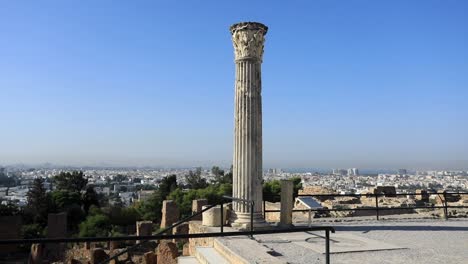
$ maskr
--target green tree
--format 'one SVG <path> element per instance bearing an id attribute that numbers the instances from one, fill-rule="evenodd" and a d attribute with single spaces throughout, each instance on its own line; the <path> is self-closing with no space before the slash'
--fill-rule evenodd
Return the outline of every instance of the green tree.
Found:
<path id="1" fill-rule="evenodd" d="M 67 213 L 67 222 L 69 230 L 77 230 L 79 223 L 85 219 L 85 213 L 82 209 L 82 203 L 81 194 L 75 191 L 61 190 L 56 190 L 50 193 L 50 212 L 63 212 Z"/>
<path id="2" fill-rule="evenodd" d="M 109 216 L 109 220 L 112 225 L 118 225 L 123 226 L 134 225 L 136 221 L 137 221 L 141 220 L 141 216 L 139 212 L 136 208 L 132 207 L 122 207 L 114 206 L 109 208 L 106 214 Z"/>
<path id="3" fill-rule="evenodd" d="M 184 191 L 179 188 L 173 191 L 168 197 L 168 199 L 174 200 L 178 206 L 182 216 L 185 217 L 191 215 L 192 200 L 197 199 L 207 199 L 209 204 L 217 204 L 224 200 L 222 196 L 225 195 L 232 196 L 232 184 L 218 184 L 216 185 L 211 185 L 203 189 L 191 189 L 187 191 Z"/>
<path id="4" fill-rule="evenodd" d="M 38 223 L 42 225 L 46 225 L 48 211 L 49 207 L 49 203 L 48 199 L 44 185 L 44 178 L 37 178 L 33 180 L 32 184 L 27 193 L 27 211 L 31 214 L 33 223 Z"/>
<path id="5" fill-rule="evenodd" d="M 199 168 L 196 168 L 195 172 L 191 170 L 189 172 L 185 177 L 186 177 L 186 181 L 189 189 L 202 189 L 207 187 L 209 185 L 208 184 L 205 178 L 202 178 L 201 173 L 201 167 L 197 167 Z"/>
<path id="6" fill-rule="evenodd" d="M 57 175 L 53 177 L 53 181 L 55 185 L 57 190 L 66 190 L 75 192 L 83 190 L 86 186 L 88 182 L 88 180 L 84 175 L 82 171 L 73 171 L 71 172 L 61 172 Z"/>
<path id="7" fill-rule="evenodd" d="M 89 208 L 93 205 L 98 207 L 100 206 L 99 201 L 99 197 L 95 190 L 93 186 L 88 186 L 86 189 L 85 193 L 84 193 L 82 198 L 83 208 L 86 214 L 88 214 L 89 210 Z"/>
<path id="8" fill-rule="evenodd" d="M 82 237 L 103 237 L 108 236 L 111 230 L 111 226 L 110 222 L 109 217 L 103 214 L 98 214 L 94 215 L 90 215 L 86 217 L 86 220 L 79 225 L 79 236 Z"/>
<path id="9" fill-rule="evenodd" d="M 224 175 L 224 170 L 221 169 L 217 166 L 213 166 L 211 170 L 211 171 L 214 176 L 214 180 L 215 182 L 220 183 L 223 181 Z"/>
<path id="10" fill-rule="evenodd" d="M 159 192 L 160 192 L 159 195 L 162 199 L 162 200 L 166 199 L 167 195 L 178 187 L 176 175 L 170 175 L 165 177 L 161 180 L 161 181 L 158 188 Z"/>
<path id="11" fill-rule="evenodd" d="M 149 220 L 155 222 L 160 222 L 162 216 L 161 212 L 162 208 L 162 204 L 164 199 L 161 193 L 161 190 L 157 189 L 159 190 L 155 190 L 152 194 L 147 200 L 138 202 L 136 203 L 135 207 L 141 216 L 143 220 Z"/>
<path id="12" fill-rule="evenodd" d="M 264 200 L 271 202 L 278 202 L 280 201 L 281 189 L 281 185 L 280 180 L 272 180 L 263 183 L 263 196 Z M 288 180 L 294 181 L 293 182 L 294 188 L 294 196 L 297 196 L 298 192 L 302 187 L 301 178 L 299 177 L 294 177 Z"/>
<path id="13" fill-rule="evenodd" d="M 0 216 L 10 216 L 17 215 L 21 213 L 20 209 L 15 204 L 9 203 L 5 205 L 0 203 Z"/>
<path id="14" fill-rule="evenodd" d="M 44 236 L 44 229 L 41 225 L 37 224 L 29 224 L 27 225 L 23 225 L 21 228 L 22 239 L 26 239 L 43 238 Z"/>

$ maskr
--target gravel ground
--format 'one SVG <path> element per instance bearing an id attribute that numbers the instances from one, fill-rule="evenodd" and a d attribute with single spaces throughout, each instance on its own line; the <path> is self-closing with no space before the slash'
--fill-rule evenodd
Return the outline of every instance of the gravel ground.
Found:
<path id="1" fill-rule="evenodd" d="M 331 263 L 336 264 L 362 264 L 366 263 L 379 264 L 396 264 L 400 263 L 419 264 L 441 263 L 446 264 L 468 264 L 468 219 L 434 220 L 425 219 L 421 220 L 406 220 L 345 222 L 337 223 L 322 223 L 322 225 L 330 225 L 335 227 L 338 232 L 348 232 L 354 235 L 388 243 L 405 248 L 405 249 L 373 251 L 331 254 Z M 323 255 L 293 243 L 287 243 L 281 242 L 281 235 L 277 235 L 260 235 L 255 238 L 262 241 L 260 245 L 282 254 L 276 259 L 289 263 L 326 263 Z"/>

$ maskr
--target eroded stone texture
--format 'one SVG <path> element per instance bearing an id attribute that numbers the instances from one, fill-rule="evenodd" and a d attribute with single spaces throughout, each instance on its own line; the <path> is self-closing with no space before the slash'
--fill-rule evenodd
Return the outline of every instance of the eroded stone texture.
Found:
<path id="1" fill-rule="evenodd" d="M 174 235 L 183 234 L 188 234 L 189 232 L 189 225 L 188 223 L 184 223 L 177 226 L 173 229 L 173 233 Z M 173 241 L 174 243 L 181 242 L 179 243 L 184 243 L 188 242 L 188 239 L 186 238 L 182 239 L 174 239 Z"/>
<path id="2" fill-rule="evenodd" d="M 92 249 L 90 259 L 90 264 L 98 264 L 110 257 L 109 256 L 105 251 L 104 249 L 100 248 L 94 248 L 96 249 Z"/>
<path id="3" fill-rule="evenodd" d="M 32 244 L 31 247 L 29 259 L 29 264 L 42 264 L 44 251 L 44 248 L 42 244 Z"/>
<path id="4" fill-rule="evenodd" d="M 62 238 L 67 237 L 67 213 L 58 213 L 56 214 L 48 214 L 47 235 L 48 238 Z M 46 244 L 46 248 L 45 253 L 46 257 L 50 260 L 56 260 L 60 259 L 63 254 L 64 254 L 65 244 L 61 243 L 50 243 Z"/>
<path id="5" fill-rule="evenodd" d="M 261 80 L 261 65 L 263 57 L 264 37 L 268 29 L 264 24 L 252 22 L 234 24 L 230 28 L 234 48 L 236 67 L 235 96 L 235 120 L 234 143 L 233 172 L 233 197 L 254 201 L 254 226 L 265 224 L 262 214 L 262 123 Z M 242 202 L 234 202 L 233 208 L 234 212 L 231 218 L 233 226 L 245 226 L 250 224 L 250 212 L 251 210 L 250 205 Z"/>
<path id="6" fill-rule="evenodd" d="M 202 209 L 202 207 L 208 204 L 208 200 L 206 199 L 197 199 L 192 201 L 192 214 L 194 214 L 200 212 Z M 202 220 L 202 215 L 199 215 L 194 217 L 193 216 L 192 220 Z"/>
<path id="7" fill-rule="evenodd" d="M 143 259 L 143 264 L 156 264 L 157 262 L 156 256 L 154 252 L 148 252 L 144 254 Z"/>
<path id="8" fill-rule="evenodd" d="M 175 264 L 177 263 L 178 251 L 176 244 L 172 242 L 166 240 L 162 240 L 159 244 L 156 250 L 157 259 L 157 263 L 171 264 Z"/>
<path id="9" fill-rule="evenodd" d="M 203 215 L 202 224 L 205 226 L 217 227 L 221 226 L 221 208 L 220 206 L 216 206 L 211 208 L 204 212 L 203 211 Z M 223 226 L 226 223 L 227 209 L 226 207 L 223 207 Z M 203 210 L 204 209 L 208 206 L 203 206 Z"/>
<path id="10" fill-rule="evenodd" d="M 180 214 L 179 210 L 175 202 L 171 200 L 164 200 L 163 203 L 162 209 L 162 213 L 161 228 L 163 228 L 171 226 L 171 225 L 179 220 Z"/>
<path id="11" fill-rule="evenodd" d="M 284 227 L 292 226 L 293 201 L 294 189 L 294 185 L 293 181 L 289 180 L 281 180 L 281 198 L 280 225 Z"/>
<path id="12" fill-rule="evenodd" d="M 182 254 L 184 256 L 190 256 L 190 252 L 189 243 L 187 243 L 183 245 L 183 249 Z"/>
<path id="13" fill-rule="evenodd" d="M 137 236 L 149 236 L 152 234 L 153 224 L 151 221 L 138 221 L 136 222 Z M 137 243 L 139 243 L 142 241 L 138 240 L 137 239 Z"/>

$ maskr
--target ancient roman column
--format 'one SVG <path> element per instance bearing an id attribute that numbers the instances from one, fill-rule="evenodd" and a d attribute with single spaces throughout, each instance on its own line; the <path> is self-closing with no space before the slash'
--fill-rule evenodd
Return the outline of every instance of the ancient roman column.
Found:
<path id="1" fill-rule="evenodd" d="M 252 22 L 245 22 L 232 25 L 230 28 L 235 54 L 236 71 L 235 90 L 235 120 L 234 143 L 233 172 L 233 197 L 254 201 L 254 226 L 260 226 L 265 225 L 265 221 L 262 216 L 262 114 L 261 91 L 261 66 L 263 54 L 264 42 L 264 37 L 268 29 L 264 24 Z M 250 205 L 240 202 L 234 202 L 233 205 L 234 212 L 231 218 L 231 223 L 233 226 L 244 227 L 250 226 Z"/>

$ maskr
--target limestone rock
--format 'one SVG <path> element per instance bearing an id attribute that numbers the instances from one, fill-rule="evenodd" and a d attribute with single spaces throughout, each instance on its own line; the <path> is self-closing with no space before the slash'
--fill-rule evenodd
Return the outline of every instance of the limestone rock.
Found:
<path id="1" fill-rule="evenodd" d="M 157 263 L 171 264 L 175 264 L 177 263 L 178 251 L 176 244 L 172 242 L 166 241 L 168 240 L 164 240 L 162 241 L 161 241 L 156 250 L 157 259 Z"/>
<path id="2" fill-rule="evenodd" d="M 208 204 L 208 200 L 206 199 L 197 199 L 192 201 L 192 214 L 194 214 L 200 212 L 202 209 L 202 207 Z M 202 215 L 199 215 L 194 217 L 193 216 L 192 220 L 202 220 Z"/>
<path id="3" fill-rule="evenodd" d="M 202 225 L 207 226 L 217 227 L 221 226 L 221 208 L 220 206 L 216 206 L 204 212 L 203 213 Z M 223 206 L 223 224 L 224 226 L 226 222 L 227 212 L 227 208 Z M 207 206 L 203 206 L 204 210 Z"/>
<path id="4" fill-rule="evenodd" d="M 175 235 L 184 234 L 188 234 L 189 232 L 189 225 L 188 223 L 184 223 L 177 226 L 173 229 L 173 234 Z M 188 242 L 188 239 L 186 238 L 184 239 L 174 239 L 173 241 L 174 243 L 179 242 L 184 243 Z"/>
<path id="5" fill-rule="evenodd" d="M 183 245 L 183 250 L 182 255 L 185 256 L 190 256 L 190 250 L 189 243 L 187 243 Z"/>
<path id="6" fill-rule="evenodd" d="M 103 250 L 105 249 L 99 248 L 94 248 L 91 253 L 91 257 L 90 264 L 98 264 L 105 260 L 105 259 L 109 258 L 109 255 Z"/>
<path id="7" fill-rule="evenodd" d="M 180 216 L 180 212 L 175 202 L 171 200 L 164 200 L 163 202 L 162 211 L 161 228 L 165 228 L 170 226 L 174 223 L 178 221 Z"/>
<path id="8" fill-rule="evenodd" d="M 43 254 L 44 248 L 42 244 L 32 244 L 29 258 L 29 264 L 42 264 Z"/>
<path id="9" fill-rule="evenodd" d="M 148 252 L 144 254 L 143 260 L 143 264 L 154 264 L 158 263 L 155 261 L 157 261 L 156 256 L 154 253 L 155 252 Z"/>

